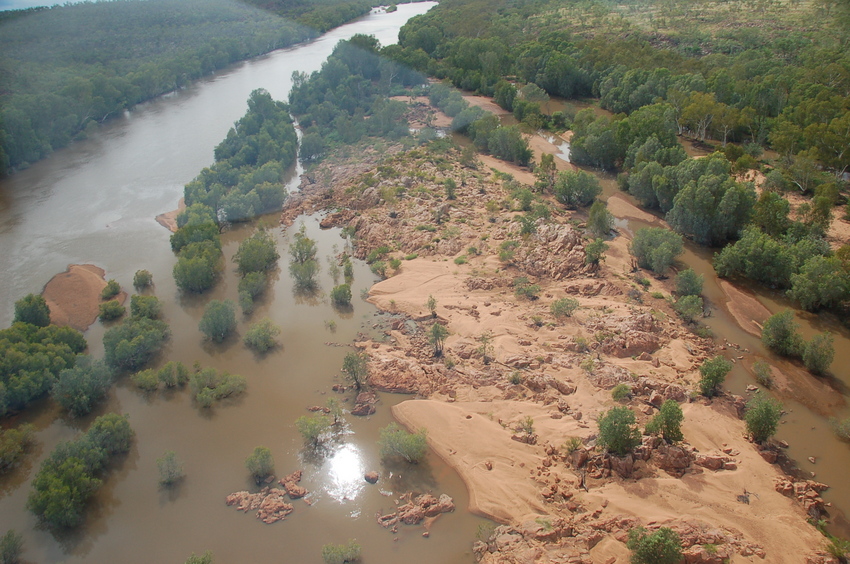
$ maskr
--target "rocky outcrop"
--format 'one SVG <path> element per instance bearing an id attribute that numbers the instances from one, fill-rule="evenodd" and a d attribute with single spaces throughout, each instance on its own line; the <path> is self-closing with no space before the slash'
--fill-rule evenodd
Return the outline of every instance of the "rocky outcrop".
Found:
<path id="1" fill-rule="evenodd" d="M 581 233 L 568 224 L 547 223 L 543 219 L 538 219 L 532 245 L 517 247 L 513 262 L 518 268 L 532 276 L 550 278 L 554 280 L 561 280 L 587 273 L 590 268 L 585 262 L 584 242 Z"/>
<path id="2" fill-rule="evenodd" d="M 795 481 L 785 478 L 777 478 L 774 486 L 775 490 L 783 495 L 797 499 L 802 505 L 807 514 L 814 519 L 819 519 L 825 512 L 825 502 L 819 494 L 830 487 L 825 484 L 811 480 L 805 480 Z"/>
<path id="3" fill-rule="evenodd" d="M 256 493 L 245 491 L 236 492 L 226 497 L 226 505 L 231 506 L 236 506 L 237 510 L 247 511 L 257 510 L 256 517 L 265 523 L 270 524 L 282 520 L 294 510 L 293 506 L 285 501 L 286 491 L 276 488 L 270 488 L 266 487 Z"/>
<path id="4" fill-rule="evenodd" d="M 376 518 L 379 524 L 396 532 L 398 524 L 415 525 L 421 523 L 427 518 L 434 518 L 444 513 L 454 512 L 455 506 L 450 495 L 442 494 L 437 498 L 430 494 L 422 494 L 414 498 L 412 492 L 402 496 L 398 501 L 403 503 L 398 506 L 396 511 L 388 514 L 378 514 Z"/>
<path id="5" fill-rule="evenodd" d="M 601 343 L 600 349 L 603 353 L 620 358 L 638 356 L 644 353 L 649 354 L 658 350 L 666 341 L 658 322 L 650 313 L 631 316 L 604 316 L 588 321 L 588 328 L 607 337 Z"/>
<path id="6" fill-rule="evenodd" d="M 359 393 L 356 397 L 354 406 L 351 410 L 351 414 L 357 416 L 367 416 L 375 413 L 376 409 L 375 405 L 378 400 L 376 393 L 369 391 L 365 391 Z"/>

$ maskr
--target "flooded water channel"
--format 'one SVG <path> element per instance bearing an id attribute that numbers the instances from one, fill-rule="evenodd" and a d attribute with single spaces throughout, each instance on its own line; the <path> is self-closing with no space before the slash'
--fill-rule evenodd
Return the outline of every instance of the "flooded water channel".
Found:
<path id="1" fill-rule="evenodd" d="M 360 332 L 377 334 L 386 317 L 359 297 L 376 280 L 364 263 L 355 264 L 353 308 L 341 312 L 331 306 L 327 295 L 333 285 L 326 258 L 346 245 L 338 230 L 320 231 L 317 217 L 302 218 L 308 235 L 317 241 L 322 267 L 319 292 L 313 296 L 296 295 L 286 269 L 287 246 L 301 221 L 288 230 L 272 229 L 282 258 L 280 270 L 249 320 L 240 319 L 238 334 L 265 316 L 281 327 L 281 347 L 261 357 L 246 349 L 237 335 L 219 346 L 204 342 L 197 326 L 205 304 L 212 299 L 236 299 L 238 280 L 230 258 L 253 227 L 244 225 L 223 234 L 227 271 L 214 290 L 202 296 L 181 296 L 170 275 L 175 259 L 169 248 L 169 233 L 154 221 L 155 215 L 174 208 L 184 185 L 212 161 L 213 148 L 245 110 L 248 93 L 264 87 L 277 99 L 286 99 L 292 72 L 317 70 L 339 40 L 357 33 L 375 34 L 383 44 L 393 43 L 403 22 L 434 4 L 402 4 L 396 13 L 371 15 L 308 43 L 238 65 L 187 89 L 138 107 L 97 134 L 0 183 L 0 324 L 11 322 L 13 301 L 40 288 L 70 263 L 94 263 L 129 290 L 136 269 L 150 269 L 173 337 L 161 359 L 214 367 L 247 377 L 248 387 L 244 395 L 203 412 L 193 405 L 187 390 L 145 395 L 125 380 L 119 381 L 105 404 L 84 420 L 66 420 L 47 400 L 14 422 L 33 422 L 39 445 L 23 466 L 0 480 L 0 532 L 12 528 L 23 534 L 25 562 L 182 562 L 191 554 L 212 550 L 216 562 L 321 562 L 321 545 L 356 539 L 363 548 L 363 562 L 474 562 L 470 548 L 481 520 L 465 511 L 469 496 L 457 475 L 433 455 L 416 467 L 382 465 L 376 443 L 379 429 L 392 420 L 388 407 L 406 397 L 383 395 L 376 414 L 367 418 L 347 417 L 347 430 L 327 452 L 305 451 L 293 422 L 312 405 L 322 405 L 332 396 L 350 406 L 352 397 L 331 392 L 349 345 Z M 130 454 L 116 461 L 79 531 L 58 536 L 40 528 L 25 506 L 29 483 L 44 458 L 60 440 L 71 439 L 99 414 L 112 411 L 126 413 L 137 436 Z M 269 526 L 223 503 L 230 492 L 253 488 L 243 461 L 259 444 L 271 448 L 278 476 L 303 468 L 309 503 L 297 500 L 287 520 Z M 454 498 L 459 510 L 436 520 L 427 539 L 421 527 L 402 528 L 396 535 L 376 524 L 375 513 L 391 511 L 398 495 L 409 490 L 446 493 Z M 172 449 L 184 464 L 186 478 L 172 490 L 159 489 L 156 458 Z M 101 356 L 104 326 L 98 321 L 86 334 L 92 355 Z M 372 487 L 362 479 L 367 470 L 380 470 L 383 479 Z M 264 220 L 276 226 L 276 216 Z"/>

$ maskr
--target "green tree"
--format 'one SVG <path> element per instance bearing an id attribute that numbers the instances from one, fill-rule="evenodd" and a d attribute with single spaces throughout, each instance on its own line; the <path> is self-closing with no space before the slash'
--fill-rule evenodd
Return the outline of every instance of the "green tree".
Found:
<path id="1" fill-rule="evenodd" d="M 701 393 L 707 397 L 711 397 L 717 395 L 719 388 L 732 368 L 732 363 L 722 356 L 718 355 L 703 362 L 699 369 L 701 376 L 699 383 Z"/>
<path id="2" fill-rule="evenodd" d="M 445 341 L 449 334 L 447 329 L 442 324 L 435 322 L 431 327 L 428 333 L 428 338 L 429 342 L 434 348 L 434 356 L 438 357 L 442 355 Z"/>
<path id="3" fill-rule="evenodd" d="M 157 390 L 159 386 L 159 380 L 157 376 L 157 371 L 151 369 L 147 369 L 138 372 L 132 375 L 131 378 L 132 383 L 141 390 L 147 392 L 153 392 Z"/>
<path id="4" fill-rule="evenodd" d="M 114 297 L 119 294 L 121 290 L 118 282 L 111 278 L 106 284 L 101 293 L 101 298 L 104 300 L 108 300 Z"/>
<path id="5" fill-rule="evenodd" d="M 111 328 L 105 332 L 103 339 L 106 362 L 111 368 L 130 371 L 137 370 L 149 362 L 161 349 L 170 335 L 168 327 L 164 322 L 141 317 L 133 318 L 131 317 L 118 326 Z"/>
<path id="6" fill-rule="evenodd" d="M 319 445 L 328 431 L 330 430 L 332 423 L 330 418 L 323 414 L 315 413 L 310 416 L 301 416 L 295 422 L 296 429 L 299 431 L 306 444 L 314 447 Z"/>
<path id="7" fill-rule="evenodd" d="M 229 300 L 213 300 L 206 305 L 202 318 L 199 324 L 199 328 L 207 337 L 216 342 L 220 343 L 232 333 L 236 328 L 237 324 L 235 314 L 235 304 Z"/>
<path id="8" fill-rule="evenodd" d="M 274 470 L 274 460 L 269 448 L 261 446 L 257 446 L 251 455 L 246 459 L 245 463 L 246 467 L 249 471 L 257 484 L 259 484 L 267 477 L 273 474 Z"/>
<path id="9" fill-rule="evenodd" d="M 0 564 L 18 564 L 23 545 L 23 538 L 21 534 L 16 533 L 14 529 L 9 529 L 0 539 Z"/>
<path id="10" fill-rule="evenodd" d="M 184 386 L 189 380 L 188 370 L 183 363 L 174 361 L 168 361 L 157 373 L 157 377 L 158 381 L 164 384 L 168 388 L 179 386 Z"/>
<path id="11" fill-rule="evenodd" d="M 270 234 L 265 229 L 260 229 L 250 237 L 244 240 L 240 245 L 238 250 L 233 258 L 239 272 L 243 276 L 251 272 L 264 272 L 274 269 L 279 258 L 279 253 L 277 252 L 274 240 Z"/>
<path id="12" fill-rule="evenodd" d="M 596 199 L 591 206 L 589 211 L 589 215 L 587 223 L 587 231 L 595 238 L 602 238 L 607 237 L 614 225 L 614 216 L 608 211 L 606 203 Z"/>
<path id="13" fill-rule="evenodd" d="M 684 251 L 682 237 L 664 228 L 642 228 L 637 230 L 633 239 L 629 246 L 629 251 L 636 259 L 640 267 L 649 269 L 658 275 L 663 275 L 672 264 L 677 256 Z"/>
<path id="14" fill-rule="evenodd" d="M 805 365 L 812 373 L 820 375 L 824 374 L 831 364 L 834 358 L 833 336 L 828 332 L 814 336 L 804 347 L 802 354 L 802 359 Z"/>
<path id="15" fill-rule="evenodd" d="M 684 416 L 680 406 L 675 400 L 667 399 L 662 405 L 658 413 L 646 424 L 646 433 L 654 435 L 660 435 L 663 439 L 669 443 L 673 443 L 683 440 L 683 435 L 681 431 L 681 426 Z"/>
<path id="16" fill-rule="evenodd" d="M 678 299 L 673 306 L 674 309 L 686 323 L 691 323 L 704 315 L 704 302 L 702 297 L 697 295 L 685 295 Z"/>
<path id="17" fill-rule="evenodd" d="M 558 173 L 553 190 L 556 199 L 562 204 L 571 209 L 589 206 L 602 191 L 601 187 L 593 174 L 582 171 L 564 171 Z"/>
<path id="18" fill-rule="evenodd" d="M 598 265 L 600 261 L 604 258 L 604 254 L 608 247 L 607 243 L 603 239 L 599 238 L 586 244 L 585 247 L 585 264 L 590 265 Z"/>
<path id="19" fill-rule="evenodd" d="M 111 300 L 100 304 L 99 305 L 99 319 L 103 321 L 108 321 L 116 319 L 124 315 L 127 309 L 116 300 Z"/>
<path id="20" fill-rule="evenodd" d="M 785 234 L 790 223 L 788 217 L 790 210 L 790 203 L 778 193 L 765 189 L 761 193 L 755 205 L 754 205 L 752 222 L 757 226 L 765 233 L 773 237 L 779 237 Z"/>
<path id="21" fill-rule="evenodd" d="M 691 237 L 697 242 L 704 245 L 717 245 L 738 237 L 743 228 L 749 221 L 755 201 L 755 192 L 751 186 L 741 184 L 724 175 L 704 175 L 684 186 L 675 197 L 673 201 L 673 207 L 665 216 L 673 229 L 682 234 Z"/>
<path id="22" fill-rule="evenodd" d="M 368 379 L 368 356 L 364 353 L 348 352 L 344 358 L 343 363 L 342 370 L 348 380 L 354 385 L 358 391 L 366 387 Z"/>
<path id="23" fill-rule="evenodd" d="M 356 562 L 361 558 L 361 546 L 353 539 L 346 544 L 326 544 L 322 546 L 322 558 L 326 564 L 342 564 Z"/>
<path id="24" fill-rule="evenodd" d="M 804 342 L 797 330 L 799 325 L 795 322 L 793 311 L 789 310 L 784 311 L 773 315 L 766 320 L 763 326 L 761 339 L 763 344 L 768 348 L 781 355 L 795 357 L 800 357 L 804 349 Z"/>
<path id="25" fill-rule="evenodd" d="M 194 373 L 189 378 L 190 391 L 198 405 L 203 408 L 209 408 L 217 401 L 240 394 L 246 390 L 247 383 L 244 377 L 226 372 L 219 372 L 212 368 L 208 367 Z"/>
<path id="26" fill-rule="evenodd" d="M 218 257 L 214 258 L 208 255 L 202 255 L 198 256 L 180 256 L 173 269 L 173 276 L 177 285 L 180 290 L 197 293 L 202 293 L 211 288 L 215 283 L 218 277 Z"/>
<path id="27" fill-rule="evenodd" d="M 159 483 L 165 486 L 170 486 L 181 480 L 185 475 L 182 464 L 178 459 L 174 451 L 165 451 L 163 455 L 156 460 L 159 476 Z"/>
<path id="28" fill-rule="evenodd" d="M 675 278 L 676 292 L 681 296 L 698 296 L 702 294 L 704 279 L 703 275 L 696 273 L 691 267 L 677 274 Z"/>
<path id="29" fill-rule="evenodd" d="M 551 312 L 554 317 L 560 320 L 567 317 L 570 317 L 579 306 L 578 300 L 571 298 L 561 298 L 556 300 L 551 304 L 550 309 Z"/>
<path id="30" fill-rule="evenodd" d="M 768 396 L 759 390 L 748 403 L 745 415 L 745 420 L 748 433 L 752 436 L 753 440 L 758 443 L 763 443 L 775 434 L 781 416 L 782 406 L 778 401 Z"/>
<path id="31" fill-rule="evenodd" d="M 351 288 L 349 284 L 343 284 L 334 287 L 331 292 L 331 300 L 334 305 L 341 307 L 350 306 L 351 302 Z"/>
<path id="32" fill-rule="evenodd" d="M 400 457 L 410 463 L 416 464 L 423 459 L 427 451 L 426 431 L 424 428 L 415 433 L 411 433 L 402 428 L 395 423 L 390 423 L 388 426 L 381 429 L 378 443 L 382 458 L 389 458 Z"/>
<path id="33" fill-rule="evenodd" d="M 61 371 L 51 390 L 51 397 L 65 410 L 73 417 L 78 417 L 89 413 L 92 409 L 105 395 L 111 385 L 112 373 L 104 361 L 100 360 L 93 360 L 89 357 L 81 355 L 77 358 L 76 366 Z"/>
<path id="34" fill-rule="evenodd" d="M 433 295 L 429 295 L 425 305 L 431 314 L 432 318 L 436 318 L 437 314 L 436 313 L 437 302 Z"/>
<path id="35" fill-rule="evenodd" d="M 636 425 L 634 413 L 627 407 L 614 407 L 607 411 L 600 414 L 597 420 L 599 431 L 597 443 L 600 447 L 620 456 L 626 455 L 641 443 L 640 433 Z"/>
<path id="36" fill-rule="evenodd" d="M 147 270 L 142 269 L 137 271 L 134 275 L 133 284 L 135 288 L 139 291 L 148 287 L 152 286 L 153 282 L 153 278 L 151 273 Z"/>
<path id="37" fill-rule="evenodd" d="M 213 564 L 213 556 L 212 552 L 208 550 L 204 554 L 200 555 L 196 555 L 193 553 L 183 564 Z"/>
<path id="38" fill-rule="evenodd" d="M 25 423 L 16 428 L 11 428 L 4 430 L 0 430 L 0 474 L 4 473 L 14 468 L 26 451 L 35 444 L 35 427 L 31 424 Z"/>
<path id="39" fill-rule="evenodd" d="M 822 308 L 829 308 L 834 307 L 850 299 L 850 274 L 839 258 L 835 257 L 814 256 L 807 259 L 798 273 L 791 275 L 791 288 L 788 292 L 789 297 L 799 302 L 804 309 L 811 311 L 815 311 Z"/>
<path id="40" fill-rule="evenodd" d="M 245 345 L 259 352 L 263 353 L 275 347 L 277 344 L 275 337 L 280 334 L 280 328 L 274 324 L 270 319 L 266 318 L 251 326 L 246 333 L 243 339 Z"/>
<path id="41" fill-rule="evenodd" d="M 50 312 L 46 302 L 42 296 L 34 294 L 29 294 L 15 303 L 15 309 L 14 322 L 19 322 L 28 323 L 40 327 L 47 327 L 50 323 Z"/>
<path id="42" fill-rule="evenodd" d="M 452 200 L 456 199 L 456 195 L 457 183 L 451 178 L 449 178 L 444 181 L 444 185 L 446 193 L 446 197 L 448 200 Z"/>
<path id="43" fill-rule="evenodd" d="M 133 295 L 131 298 L 130 309 L 132 317 L 145 317 L 151 319 L 157 319 L 161 316 L 162 305 L 159 299 L 155 296 Z"/>
<path id="44" fill-rule="evenodd" d="M 663 527 L 652 533 L 647 532 L 643 527 L 638 527 L 629 531 L 627 546 L 632 551 L 631 564 L 678 564 L 683 559 L 681 541 L 677 533 L 669 528 Z"/>

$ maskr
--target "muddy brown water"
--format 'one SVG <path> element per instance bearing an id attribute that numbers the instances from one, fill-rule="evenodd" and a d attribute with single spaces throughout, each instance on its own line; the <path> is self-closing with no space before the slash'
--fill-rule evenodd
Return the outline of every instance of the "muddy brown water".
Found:
<path id="1" fill-rule="evenodd" d="M 293 422 L 311 405 L 322 405 L 332 396 L 350 408 L 352 395 L 331 392 L 349 345 L 360 332 L 379 336 L 387 317 L 359 297 L 376 280 L 365 264 L 356 260 L 353 307 L 343 312 L 329 305 L 328 293 L 333 285 L 326 258 L 346 245 L 338 230 L 320 231 L 317 217 L 301 218 L 309 236 L 317 240 L 322 267 L 319 293 L 308 297 L 294 293 L 286 262 L 288 245 L 301 220 L 290 229 L 272 228 L 283 259 L 270 287 L 250 319 L 240 318 L 237 336 L 218 346 L 204 341 L 197 325 L 204 306 L 211 299 L 236 299 L 238 279 L 230 258 L 253 227 L 240 226 L 223 234 L 227 270 L 214 290 L 203 296 L 183 296 L 177 291 L 170 273 L 175 261 L 168 244 L 169 233 L 154 221 L 155 215 L 174 208 L 184 185 L 212 161 L 212 149 L 245 110 L 248 93 L 264 87 L 277 99 L 286 99 L 292 71 L 316 71 L 339 40 L 357 33 L 375 34 L 384 45 L 394 42 L 401 24 L 435 4 L 403 4 L 393 14 L 373 14 L 311 42 L 240 64 L 184 90 L 142 106 L 87 139 L 0 183 L 0 289 L 0 324 L 9 325 L 14 300 L 41 287 L 70 263 L 95 263 L 128 289 L 137 268 L 149 269 L 173 335 L 160 361 L 179 360 L 191 366 L 195 362 L 246 376 L 247 393 L 204 412 L 193 405 L 187 390 L 145 395 L 120 378 L 104 405 L 82 420 L 66 420 L 47 399 L 14 422 L 34 422 L 39 445 L 18 470 L 0 480 L 0 532 L 12 528 L 23 534 L 25 562 L 182 562 L 191 554 L 212 550 L 216 562 L 321 562 L 321 545 L 356 539 L 363 548 L 363 562 L 474 562 L 470 546 L 483 520 L 467 512 L 468 496 L 459 476 L 432 454 L 419 466 L 382 464 L 376 443 L 379 429 L 392 421 L 389 407 L 407 396 L 382 395 L 377 414 L 366 418 L 347 417 L 347 430 L 323 452 L 305 450 Z M 111 411 L 126 413 L 137 436 L 131 452 L 117 460 L 89 508 L 85 525 L 72 533 L 56 535 L 40 528 L 25 507 L 30 482 L 41 462 L 59 441 L 71 439 L 99 414 Z M 311 505 L 299 500 L 288 519 L 269 526 L 224 504 L 225 495 L 253 487 L 243 462 L 258 444 L 271 448 L 278 476 L 303 468 Z M 421 527 L 402 527 L 396 535 L 378 526 L 374 515 L 391 511 L 399 494 L 411 490 L 450 494 L 459 510 L 436 520 L 427 539 Z M 249 325 L 267 316 L 281 327 L 281 347 L 261 357 L 251 352 L 239 340 Z M 155 459 L 172 449 L 183 463 L 187 477 L 173 489 L 160 489 Z M 92 355 L 101 356 L 104 326 L 97 321 L 86 334 Z M 382 472 L 378 485 L 367 485 L 362 475 L 371 469 Z M 301 170 L 292 170 L 292 189 Z M 276 227 L 276 216 L 263 219 Z"/>

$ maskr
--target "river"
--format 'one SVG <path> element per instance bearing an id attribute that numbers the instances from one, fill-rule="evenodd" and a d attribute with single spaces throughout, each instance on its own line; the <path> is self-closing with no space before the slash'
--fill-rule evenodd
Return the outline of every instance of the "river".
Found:
<path id="1" fill-rule="evenodd" d="M 213 148 L 245 111 L 249 92 L 264 87 L 274 98 L 286 100 L 292 71 L 317 71 L 338 41 L 357 33 L 374 34 L 383 45 L 395 43 L 399 29 L 408 18 L 426 11 L 435 3 L 401 4 L 397 12 L 370 15 L 307 43 L 238 64 L 183 90 L 142 105 L 106 125 L 85 141 L 76 143 L 0 183 L 0 325 L 10 324 L 15 300 L 40 288 L 70 263 L 94 263 L 129 290 L 136 269 L 149 269 L 173 336 L 161 361 L 172 360 L 211 366 L 247 377 L 249 390 L 240 398 L 203 412 L 193 405 L 187 391 L 146 395 L 120 379 L 104 405 L 82 420 L 67 420 L 46 400 L 14 422 L 33 422 L 39 445 L 18 470 L 0 479 L 0 532 L 13 528 L 24 536 L 24 562 L 182 562 L 192 554 L 212 550 L 216 562 L 321 562 L 321 545 L 358 539 L 365 561 L 471 563 L 471 543 L 482 520 L 467 513 L 468 494 L 458 476 L 433 454 L 417 467 L 385 467 L 380 461 L 376 441 L 379 429 L 391 421 L 389 407 L 405 397 L 382 395 L 377 414 L 364 419 L 348 416 L 348 432 L 323 457 L 305 449 L 293 423 L 311 405 L 323 405 L 332 393 L 348 345 L 361 331 L 379 334 L 384 315 L 358 297 L 376 280 L 364 263 L 355 263 L 353 310 L 339 313 L 328 304 L 327 293 L 333 285 L 325 258 L 345 243 L 338 230 L 319 231 L 316 217 L 303 219 L 309 236 L 317 240 L 322 261 L 321 292 L 312 300 L 295 296 L 286 268 L 286 251 L 294 229 L 274 229 L 283 267 L 249 321 L 269 317 L 282 328 L 280 349 L 258 358 L 235 339 L 215 347 L 204 342 L 197 323 L 209 299 L 236 298 L 237 278 L 230 259 L 252 228 L 244 225 L 223 235 L 227 268 L 222 281 L 205 296 L 182 296 L 170 276 L 175 260 L 168 243 L 169 233 L 154 221 L 156 215 L 174 208 L 185 184 L 213 161 Z M 25 505 L 31 479 L 53 446 L 85 429 L 95 416 L 111 411 L 127 414 L 137 437 L 130 453 L 116 461 L 88 511 L 85 525 L 73 533 L 58 536 L 40 528 Z M 269 526 L 224 504 L 226 494 L 252 487 L 243 461 L 259 444 L 271 448 L 278 476 L 302 469 L 312 505 L 298 501 L 287 520 Z M 459 510 L 435 521 L 429 538 L 422 538 L 423 527 L 403 527 L 396 535 L 375 523 L 375 513 L 391 511 L 398 495 L 409 489 L 451 494 Z M 175 489 L 160 489 L 155 460 L 167 450 L 174 450 L 186 469 L 186 477 Z M 86 333 L 92 355 L 101 356 L 104 326 L 97 321 Z M 379 470 L 383 478 L 375 487 L 364 483 L 363 472 Z M 248 322 L 240 319 L 238 332 L 243 335 Z M 291 188 L 298 184 L 295 169 Z"/>

